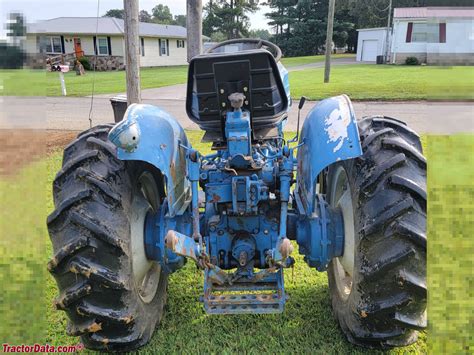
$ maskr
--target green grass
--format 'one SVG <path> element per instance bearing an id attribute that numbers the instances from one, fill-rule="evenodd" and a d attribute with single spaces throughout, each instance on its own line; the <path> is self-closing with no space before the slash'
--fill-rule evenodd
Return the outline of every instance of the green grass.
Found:
<path id="1" fill-rule="evenodd" d="M 428 304 L 430 344 L 429 349 L 432 354 L 456 353 L 474 354 L 474 244 L 473 240 L 474 224 L 474 154 L 474 135 L 457 135 L 455 136 L 434 136 L 429 138 L 427 147 L 428 163 L 428 185 L 429 189 L 428 202 L 428 283 L 429 287 Z"/>
<path id="2" fill-rule="evenodd" d="M 289 68 L 313 63 L 317 63 L 322 62 L 326 59 L 324 55 L 316 55 L 314 56 L 289 57 L 285 57 L 281 59 L 282 64 L 286 67 Z M 355 58 L 355 54 L 334 54 L 330 56 L 332 59 L 339 58 Z"/>
<path id="3" fill-rule="evenodd" d="M 58 73 L 48 72 L 41 70 L 0 70 L 0 81 L 3 81 L 3 95 L 7 96 L 11 95 L 20 96 L 61 96 L 61 87 Z M 72 71 L 64 74 L 68 96 L 84 96 L 91 95 L 93 80 L 95 84 L 94 94 L 99 94 L 118 93 L 126 91 L 126 86 L 125 71 L 103 72 L 87 72 L 85 76 L 78 76 Z M 186 83 L 187 73 L 187 66 L 177 66 L 173 67 L 145 68 L 141 69 L 141 89 L 154 88 L 182 83 Z"/>
<path id="4" fill-rule="evenodd" d="M 169 295 L 165 318 L 149 344 L 140 351 L 144 353 L 181 353 L 193 350 L 205 353 L 341 353 L 367 353 L 365 349 L 354 347 L 347 342 L 331 314 L 326 275 L 306 266 L 301 257 L 297 255 L 294 273 L 286 272 L 286 287 L 291 297 L 282 315 L 207 316 L 198 300 L 202 290 L 202 275 L 191 262 L 170 278 Z M 472 303 L 474 286 L 472 271 L 474 248 L 472 238 L 474 215 L 474 156 L 465 153 L 474 151 L 474 135 L 428 136 L 423 139 L 429 170 L 428 217 L 429 249 L 428 257 L 429 305 L 429 336 L 422 332 L 418 342 L 410 347 L 393 349 L 390 353 L 426 353 L 429 349 L 434 353 L 469 353 L 473 348 L 472 327 L 474 308 Z M 25 343 L 77 344 L 78 340 L 65 334 L 66 318 L 64 313 L 53 310 L 52 299 L 58 294 L 54 280 L 44 272 L 46 263 L 52 252 L 44 221 L 47 213 L 52 212 L 51 183 L 61 164 L 61 152 L 55 152 L 47 158 L 24 169 L 17 176 L 1 179 L 0 194 L 3 204 L 8 206 L 0 215 L 2 237 L 0 247 L 0 268 L 2 324 L 0 328 L 0 339 L 11 344 Z M 202 134 L 198 131 L 187 131 L 188 136 L 195 147 L 205 153 L 209 151 L 209 145 L 199 143 Z"/>
<path id="5" fill-rule="evenodd" d="M 50 302 L 45 288 L 46 276 L 45 264 L 48 253 L 46 249 L 47 243 L 45 221 L 46 212 L 52 207 L 51 202 L 46 208 L 45 203 L 46 199 L 50 200 L 50 185 L 46 186 L 47 166 L 45 161 L 32 164 L 24 169 L 18 176 L 7 178 L 0 178 L 0 199 L 1 203 L 0 220 L 0 311 L 1 315 L 0 338 L 2 343 L 18 344 L 39 342 L 45 338 L 46 329 L 45 302 Z"/>
<path id="6" fill-rule="evenodd" d="M 323 83 L 324 73 L 324 68 L 309 69 L 289 73 L 291 94 L 295 99 L 304 96 L 314 100 L 320 100 L 328 97 L 345 93 L 349 95 L 353 100 L 418 100 L 433 99 L 474 100 L 474 67 L 463 66 L 455 67 L 409 66 L 375 65 L 365 65 L 332 66 L 330 80 L 328 84 Z"/>
<path id="7" fill-rule="evenodd" d="M 418 100 L 433 99 L 474 100 L 474 69 L 470 67 L 395 66 L 384 65 L 344 65 L 331 68 L 331 79 L 329 84 L 323 84 L 324 68 L 317 68 L 298 71 L 289 73 L 292 98 L 298 98 L 304 95 L 310 99 L 319 100 L 346 92 L 353 100 Z M 2 95 L 31 96 L 61 96 L 61 90 L 58 73 L 47 73 L 42 70 L 0 70 L 0 84 L 4 86 Z M 89 73 L 84 76 L 78 76 L 73 72 L 66 73 L 65 77 L 68 96 L 86 96 L 91 94 L 93 80 L 95 80 L 95 94 L 104 94 L 125 92 L 125 71 Z M 147 68 L 141 69 L 141 89 L 154 88 L 186 82 L 187 66 L 174 67 Z M 290 67 L 324 60 L 322 55 L 307 57 L 285 58 L 281 61 Z M 344 57 L 351 56 L 344 54 L 335 56 Z"/>

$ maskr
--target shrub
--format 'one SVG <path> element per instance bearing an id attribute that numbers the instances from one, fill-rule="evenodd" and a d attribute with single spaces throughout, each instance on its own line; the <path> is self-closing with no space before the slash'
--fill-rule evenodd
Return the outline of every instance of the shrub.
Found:
<path id="1" fill-rule="evenodd" d="M 419 65 L 420 63 L 418 59 L 418 58 L 412 56 L 405 58 L 405 64 L 408 65 Z"/>
<path id="2" fill-rule="evenodd" d="M 0 69 L 17 69 L 22 68 L 24 63 L 26 59 L 26 55 L 24 51 L 19 47 L 10 45 L 6 43 L 0 43 Z"/>
<path id="3" fill-rule="evenodd" d="M 89 60 L 85 57 L 81 57 L 79 60 L 79 62 L 83 65 L 84 69 L 90 71 L 92 68 Z"/>

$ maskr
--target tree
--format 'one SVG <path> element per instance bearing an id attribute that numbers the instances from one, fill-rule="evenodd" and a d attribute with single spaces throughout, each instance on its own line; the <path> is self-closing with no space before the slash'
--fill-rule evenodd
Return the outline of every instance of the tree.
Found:
<path id="1" fill-rule="evenodd" d="M 316 0 L 269 0 L 268 4 L 273 11 L 265 15 L 269 18 L 271 25 L 275 26 L 276 32 L 272 39 L 282 50 L 286 56 L 299 56 L 316 54 L 322 52 L 325 42 L 326 26 L 328 6 L 328 0 L 314 1 Z"/>
<path id="2" fill-rule="evenodd" d="M 174 18 L 173 24 L 184 27 L 186 27 L 186 15 L 175 15 Z"/>
<path id="3" fill-rule="evenodd" d="M 153 8 L 152 11 L 153 18 L 153 22 L 161 24 L 172 24 L 173 22 L 173 15 L 172 15 L 168 6 L 160 4 L 159 4 Z"/>
<path id="4" fill-rule="evenodd" d="M 151 15 L 145 10 L 141 10 L 139 13 L 139 21 L 142 22 L 149 22 L 147 23 L 153 22 L 152 19 Z"/>
<path id="5" fill-rule="evenodd" d="M 11 45 L 4 42 L 0 42 L 0 69 L 18 69 L 22 68 L 24 63 L 26 59 L 26 55 L 24 51 L 20 47 Z"/>
<path id="6" fill-rule="evenodd" d="M 204 16 L 203 17 L 203 33 L 205 36 L 212 37 L 213 33 L 218 32 L 218 28 L 221 26 L 222 20 L 216 16 L 216 11 L 218 11 L 218 5 L 211 0 L 203 7 Z"/>
<path id="7" fill-rule="evenodd" d="M 211 42 L 221 42 L 226 40 L 227 38 L 225 34 L 221 32 L 218 31 L 211 34 L 210 37 Z"/>
<path id="8" fill-rule="evenodd" d="M 124 9 L 110 9 L 102 16 L 105 17 L 111 17 L 120 19 L 124 19 L 125 14 L 124 13 Z"/>
<path id="9" fill-rule="evenodd" d="M 250 30 L 249 33 L 249 37 L 252 38 L 258 38 L 264 40 L 270 40 L 271 36 L 270 32 L 266 29 L 257 29 L 255 30 Z"/>
<path id="10" fill-rule="evenodd" d="M 7 25 L 7 36 L 12 37 L 25 37 L 26 35 L 26 31 L 25 20 L 22 14 L 20 13 L 10 13 L 9 16 L 10 20 Z"/>
<path id="11" fill-rule="evenodd" d="M 228 39 L 248 36 L 249 24 L 249 18 L 247 14 L 258 10 L 258 0 L 212 0 L 205 6 L 204 10 L 205 14 L 203 22 L 203 33 L 208 36 L 217 31 L 224 33 Z"/>
<path id="12" fill-rule="evenodd" d="M 299 1 L 295 0 L 267 0 L 269 1 L 265 4 L 270 7 L 273 11 L 266 14 L 266 17 L 270 19 L 269 25 L 274 26 L 277 36 L 278 34 L 282 35 L 285 29 L 288 35 L 291 29 L 291 25 L 295 22 L 294 14 L 295 16 L 295 7 Z"/>

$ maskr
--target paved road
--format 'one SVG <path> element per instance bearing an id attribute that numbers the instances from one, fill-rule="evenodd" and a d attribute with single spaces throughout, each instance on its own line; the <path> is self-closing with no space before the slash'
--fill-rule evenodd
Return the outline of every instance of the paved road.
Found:
<path id="1" fill-rule="evenodd" d="M 35 97 L 0 97 L 0 128 L 26 128 L 72 130 L 83 130 L 89 128 L 89 111 L 91 98 Z M 474 103 L 469 102 L 354 102 L 354 108 L 358 118 L 368 115 L 377 115 L 381 114 L 398 118 L 405 121 L 415 130 L 421 134 L 448 134 L 465 132 L 474 133 Z M 193 122 L 188 119 L 185 110 L 184 94 L 176 95 L 177 99 L 173 99 L 173 92 L 183 90 L 183 85 L 145 91 L 143 102 L 161 107 L 177 118 L 181 125 L 188 130 L 198 128 Z M 94 125 L 113 121 L 113 112 L 108 97 L 95 97 L 94 100 L 92 120 Z M 290 114 L 286 130 L 296 130 L 297 111 L 295 106 Z M 306 115 L 316 102 L 307 102 L 302 111 L 302 123 Z M 151 98 L 151 93 L 158 95 Z"/>

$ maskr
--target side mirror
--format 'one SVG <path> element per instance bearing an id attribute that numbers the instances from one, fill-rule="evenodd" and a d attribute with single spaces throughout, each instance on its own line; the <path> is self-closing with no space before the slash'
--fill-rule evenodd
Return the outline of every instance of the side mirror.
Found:
<path id="1" fill-rule="evenodd" d="M 303 95 L 300 99 L 298 106 L 298 109 L 301 110 L 305 103 L 306 99 L 305 95 L 304 97 Z"/>

